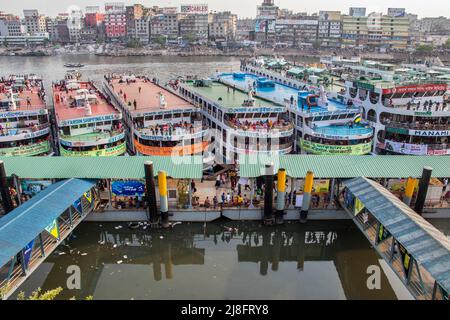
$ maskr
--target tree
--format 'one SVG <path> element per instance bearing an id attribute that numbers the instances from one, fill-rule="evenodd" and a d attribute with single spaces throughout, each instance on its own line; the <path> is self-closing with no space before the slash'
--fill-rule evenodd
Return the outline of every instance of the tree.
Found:
<path id="1" fill-rule="evenodd" d="M 130 48 L 140 48 L 142 47 L 142 43 L 141 43 L 140 39 L 132 39 L 127 42 L 127 47 Z"/>
<path id="2" fill-rule="evenodd" d="M 166 37 L 164 36 L 160 36 L 154 40 L 155 42 L 156 43 L 162 46 L 166 45 Z"/>
<path id="3" fill-rule="evenodd" d="M 62 287 L 58 287 L 58 288 L 41 293 L 41 288 L 39 288 L 32 293 L 28 298 L 25 297 L 25 293 L 24 292 L 20 292 L 17 297 L 17 300 L 53 300 L 61 293 L 63 289 Z"/>
<path id="4" fill-rule="evenodd" d="M 189 43 L 191 43 L 195 41 L 196 40 L 196 36 L 192 34 L 188 34 L 184 36 L 185 40 Z"/>
<path id="5" fill-rule="evenodd" d="M 444 49 L 450 49 L 450 37 L 449 37 L 446 42 L 443 46 L 444 46 Z"/>
<path id="6" fill-rule="evenodd" d="M 433 52 L 434 48 L 432 45 L 428 45 L 422 44 L 423 45 L 419 45 L 416 49 L 416 52 L 420 54 L 428 54 L 432 52 Z"/>

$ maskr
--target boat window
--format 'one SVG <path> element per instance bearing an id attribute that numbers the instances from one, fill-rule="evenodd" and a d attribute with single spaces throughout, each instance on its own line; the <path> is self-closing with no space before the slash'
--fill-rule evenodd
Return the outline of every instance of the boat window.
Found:
<path id="1" fill-rule="evenodd" d="M 175 113 L 174 115 L 173 113 L 173 118 L 180 118 L 181 117 L 181 113 Z"/>
<path id="2" fill-rule="evenodd" d="M 253 118 L 253 115 L 255 114 L 251 113 L 246 113 L 244 116 L 244 118 Z"/>
<path id="3" fill-rule="evenodd" d="M 322 119 L 322 121 L 330 120 L 331 118 L 331 116 L 323 116 Z"/>
<path id="4" fill-rule="evenodd" d="M 166 114 L 168 113 L 164 114 L 164 119 L 171 119 L 172 117 L 172 115 L 170 114 Z"/>
<path id="5" fill-rule="evenodd" d="M 89 123 L 88 122 L 87 127 L 94 127 L 95 125 L 95 123 Z"/>
<path id="6" fill-rule="evenodd" d="M 162 115 L 155 115 L 155 120 L 161 120 L 162 119 Z"/>
<path id="7" fill-rule="evenodd" d="M 145 121 L 152 121 L 153 120 L 153 116 L 145 116 L 144 120 L 145 118 Z"/>
<path id="8" fill-rule="evenodd" d="M 80 123 L 79 128 L 86 128 L 87 126 L 87 124 L 81 124 Z"/>
<path id="9" fill-rule="evenodd" d="M 112 123 L 112 121 L 106 121 L 105 120 L 104 125 L 111 125 Z"/>
<path id="10" fill-rule="evenodd" d="M 62 127 L 62 131 L 63 135 L 70 135 L 70 127 L 66 126 L 67 127 Z"/>
<path id="11" fill-rule="evenodd" d="M 183 117 L 190 117 L 190 113 L 189 112 L 185 112 L 184 114 L 183 112 Z"/>
<path id="12" fill-rule="evenodd" d="M 8 118 L 8 122 L 17 122 L 18 120 L 18 118 Z"/>
<path id="13" fill-rule="evenodd" d="M 268 118 L 270 115 L 270 113 L 264 113 L 262 116 L 262 118 Z"/>

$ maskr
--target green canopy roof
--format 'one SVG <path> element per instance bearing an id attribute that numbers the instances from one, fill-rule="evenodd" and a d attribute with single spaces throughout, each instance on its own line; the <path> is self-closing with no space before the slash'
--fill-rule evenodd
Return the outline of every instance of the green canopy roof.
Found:
<path id="1" fill-rule="evenodd" d="M 300 75 L 302 74 L 304 70 L 300 68 L 294 68 L 296 67 L 292 68 L 289 70 L 287 72 L 294 75 Z"/>
<path id="2" fill-rule="evenodd" d="M 315 176 L 321 178 L 353 178 L 357 177 L 380 178 L 406 178 L 410 176 L 417 178 L 422 176 L 423 167 L 429 166 L 433 169 L 432 176 L 441 178 L 446 177 L 450 177 L 450 156 L 398 156 L 392 155 L 384 156 L 380 155 L 374 156 L 355 156 L 333 155 L 285 155 L 277 157 L 271 156 L 249 156 L 240 156 L 239 160 L 240 172 L 240 177 L 256 177 L 264 175 L 264 168 L 267 163 L 274 162 L 275 172 L 280 168 L 286 169 L 288 176 L 295 178 L 303 178 L 309 170 L 313 171 Z"/>
<path id="3" fill-rule="evenodd" d="M 145 177 L 144 168 L 144 162 L 149 161 L 153 161 L 155 176 L 161 170 L 166 171 L 168 176 L 177 179 L 201 179 L 203 168 L 202 156 L 186 157 L 129 157 L 125 156 L 123 157 L 2 157 L 0 158 L 5 164 L 6 172 L 8 176 L 15 174 L 21 178 L 38 179 L 65 179 L 70 178 L 93 179 L 104 179 L 108 178 L 119 179 L 141 179 Z"/>

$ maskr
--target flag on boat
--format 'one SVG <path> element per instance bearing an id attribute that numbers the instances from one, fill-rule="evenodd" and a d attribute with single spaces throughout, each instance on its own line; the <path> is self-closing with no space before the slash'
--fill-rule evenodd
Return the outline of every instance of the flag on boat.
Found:
<path id="1" fill-rule="evenodd" d="M 360 123 L 362 121 L 362 117 L 361 114 L 358 114 L 353 120 L 354 123 Z"/>

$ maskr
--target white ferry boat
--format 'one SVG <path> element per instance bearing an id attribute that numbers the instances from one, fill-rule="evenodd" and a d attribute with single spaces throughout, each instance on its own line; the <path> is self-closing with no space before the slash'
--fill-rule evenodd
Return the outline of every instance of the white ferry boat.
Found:
<path id="1" fill-rule="evenodd" d="M 51 129 L 48 109 L 46 105 L 46 96 L 42 79 L 35 75 L 10 75 L 12 76 L 0 78 L 0 156 L 49 156 L 53 154 Z"/>
<path id="2" fill-rule="evenodd" d="M 122 122 L 122 115 L 96 87 L 92 82 L 78 80 L 71 77 L 65 77 L 67 79 L 53 84 L 53 98 L 58 129 L 59 145 L 60 156 L 119 156 L 126 154 L 126 140 L 124 128 Z"/>

